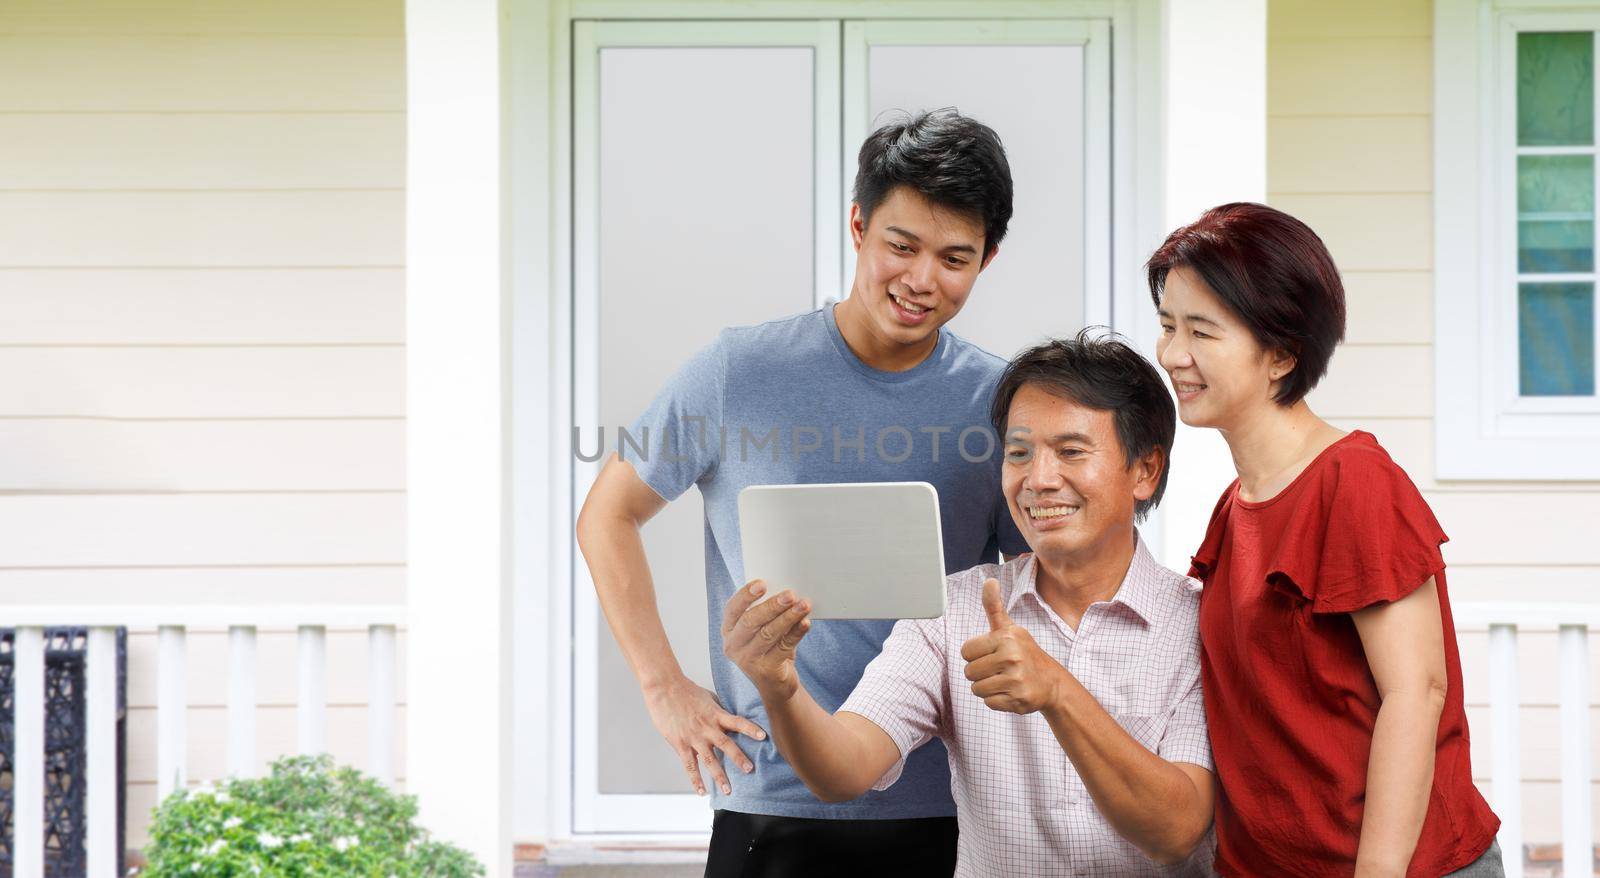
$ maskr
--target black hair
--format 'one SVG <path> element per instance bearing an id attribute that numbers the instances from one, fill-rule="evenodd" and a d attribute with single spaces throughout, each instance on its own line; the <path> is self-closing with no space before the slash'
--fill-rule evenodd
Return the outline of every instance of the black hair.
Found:
<path id="1" fill-rule="evenodd" d="M 1094 410 L 1113 411 L 1116 432 L 1128 469 L 1159 447 L 1162 452 L 1162 464 L 1156 488 L 1150 498 L 1136 502 L 1135 516 L 1140 522 L 1159 504 L 1167 484 L 1176 426 L 1176 409 L 1158 369 L 1116 334 L 1095 335 L 1089 327 L 1069 339 L 1052 339 L 1022 352 L 1011 361 L 996 388 L 989 417 L 998 435 L 1006 436 L 1009 410 L 1014 397 L 1024 386 L 1035 385 L 1054 395 Z"/>
<path id="2" fill-rule="evenodd" d="M 1009 167 L 1001 140 L 991 128 L 950 108 L 922 112 L 879 128 L 866 138 L 860 149 L 853 198 L 861 209 L 863 223 L 896 186 L 909 186 L 931 202 L 980 219 L 984 228 L 984 259 L 991 255 L 1005 235 L 1013 209 L 1013 189 Z"/>

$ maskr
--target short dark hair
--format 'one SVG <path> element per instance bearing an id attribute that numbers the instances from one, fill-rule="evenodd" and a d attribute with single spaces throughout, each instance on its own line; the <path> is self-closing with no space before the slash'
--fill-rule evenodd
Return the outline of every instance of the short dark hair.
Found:
<path id="1" fill-rule="evenodd" d="M 864 223 L 896 186 L 909 186 L 931 202 L 980 219 L 984 228 L 984 259 L 991 255 L 1005 235 L 1013 210 L 1013 185 L 1002 142 L 991 128 L 950 108 L 922 112 L 883 126 L 867 137 L 859 151 L 853 199 L 860 206 Z"/>
<path id="2" fill-rule="evenodd" d="M 1238 202 L 1213 207 L 1194 222 L 1172 232 L 1147 262 L 1148 285 L 1158 309 L 1168 273 L 1179 266 L 1194 270 L 1215 295 L 1246 324 L 1258 342 L 1266 348 L 1286 351 L 1296 358 L 1295 368 L 1284 379 L 1274 398 L 1279 405 L 1290 406 L 1307 396 L 1325 374 L 1335 348 L 1344 338 L 1346 315 L 1344 291 L 1338 269 L 1322 240 L 1303 222 L 1279 210 L 1258 203 Z"/>
<path id="3" fill-rule="evenodd" d="M 1114 333 L 1098 335 L 1088 327 L 1070 339 L 1053 339 L 1024 351 L 1011 361 L 997 386 L 989 415 L 998 435 L 1005 437 L 1010 404 L 1023 386 L 1032 385 L 1091 409 L 1113 412 L 1115 428 L 1128 469 L 1157 448 L 1162 449 L 1162 467 L 1153 496 L 1136 504 L 1135 515 L 1140 522 L 1159 504 L 1167 484 L 1176 426 L 1176 409 L 1161 376 L 1153 364 Z"/>

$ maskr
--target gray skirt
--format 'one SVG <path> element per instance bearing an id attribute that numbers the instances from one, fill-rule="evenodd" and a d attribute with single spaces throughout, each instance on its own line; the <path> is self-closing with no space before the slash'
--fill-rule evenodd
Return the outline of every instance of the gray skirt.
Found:
<path id="1" fill-rule="evenodd" d="M 1505 874 L 1500 850 L 1496 840 L 1477 860 L 1459 870 L 1449 873 L 1445 878 L 1504 878 Z"/>

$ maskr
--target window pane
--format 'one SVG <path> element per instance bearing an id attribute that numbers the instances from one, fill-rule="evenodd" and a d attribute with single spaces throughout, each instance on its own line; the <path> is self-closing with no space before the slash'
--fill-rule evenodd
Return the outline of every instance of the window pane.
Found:
<path id="1" fill-rule="evenodd" d="M 1518 34 L 1518 144 L 1524 146 L 1567 145 L 1589 145 L 1593 143 L 1594 121 L 1593 64 L 1594 34 L 1586 32 L 1537 33 L 1527 32 Z"/>
<path id="2" fill-rule="evenodd" d="M 1591 396 L 1595 394 L 1594 283 L 1524 283 L 1519 285 L 1519 335 L 1520 393 L 1524 396 Z"/>
<path id="3" fill-rule="evenodd" d="M 1594 268 L 1594 158 L 1590 156 L 1522 156 L 1518 158 L 1519 270 L 1523 272 L 1587 272 Z"/>

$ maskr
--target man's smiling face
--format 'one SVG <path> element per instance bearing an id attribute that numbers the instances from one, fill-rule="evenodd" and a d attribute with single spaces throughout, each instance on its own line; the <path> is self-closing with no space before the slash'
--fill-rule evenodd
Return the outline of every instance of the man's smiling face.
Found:
<path id="1" fill-rule="evenodd" d="M 1014 395 L 1008 411 L 1002 486 L 1013 519 L 1032 550 L 1042 559 L 1053 561 L 1093 555 L 1098 548 L 1133 529 L 1136 502 L 1152 497 L 1160 472 L 1159 455 L 1153 467 L 1140 460 L 1130 467 L 1116 431 L 1114 411 L 1093 409 L 1052 393 L 1038 384 L 1025 384 Z"/>
<path id="2" fill-rule="evenodd" d="M 851 228 L 858 255 L 853 296 L 859 296 L 868 320 L 867 330 L 885 346 L 918 346 L 926 343 L 962 309 L 984 263 L 984 228 L 980 219 L 933 203 L 909 186 L 896 186 L 863 223 L 859 206 L 852 205 Z"/>

